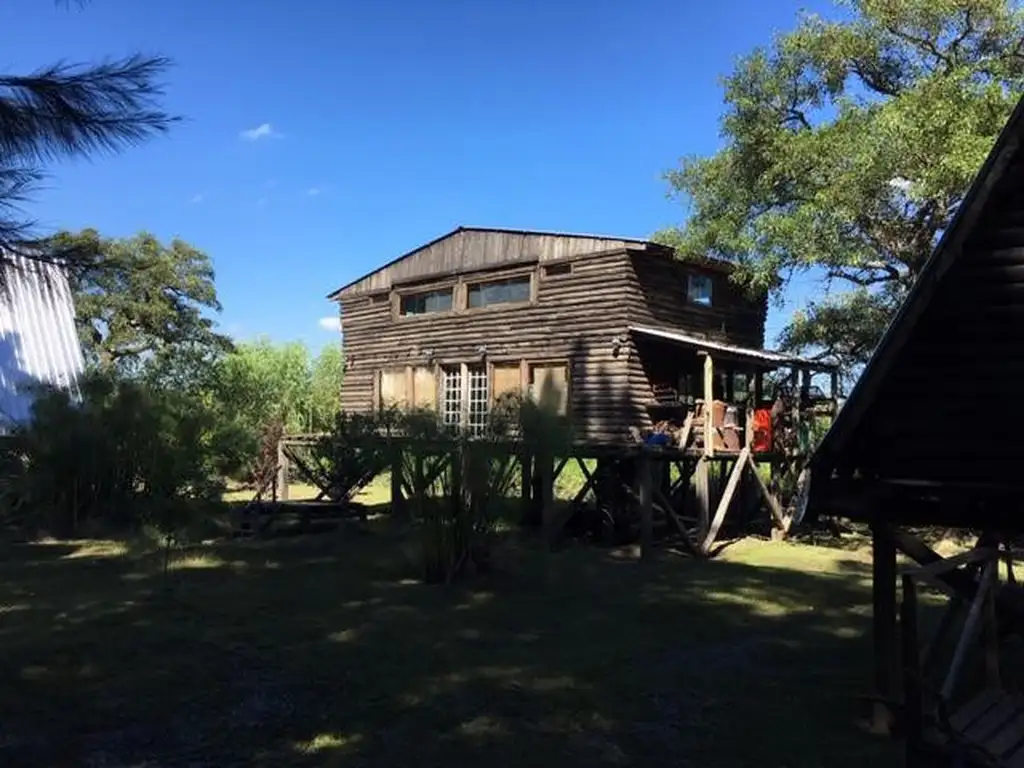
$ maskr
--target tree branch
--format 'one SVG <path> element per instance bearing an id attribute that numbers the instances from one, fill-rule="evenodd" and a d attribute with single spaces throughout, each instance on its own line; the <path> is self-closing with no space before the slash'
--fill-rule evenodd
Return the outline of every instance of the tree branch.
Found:
<path id="1" fill-rule="evenodd" d="M 154 134 L 166 131 L 176 119 L 155 108 L 155 101 L 163 92 L 154 79 L 169 67 L 169 59 L 137 56 L 84 68 L 58 64 L 26 76 L 0 75 L 0 152 L 7 158 L 22 158 L 30 162 L 101 150 L 112 150 L 144 140 Z"/>
<path id="2" fill-rule="evenodd" d="M 944 65 L 948 71 L 953 68 L 954 62 L 945 54 L 937 48 L 935 42 L 924 38 L 920 38 L 900 30 L 896 26 L 886 25 L 884 28 L 892 35 L 906 42 L 923 50 L 935 58 L 937 62 Z"/>

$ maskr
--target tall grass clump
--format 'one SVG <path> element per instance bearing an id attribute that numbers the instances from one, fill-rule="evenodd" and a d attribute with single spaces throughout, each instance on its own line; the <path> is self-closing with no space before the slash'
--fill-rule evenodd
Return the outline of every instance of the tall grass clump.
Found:
<path id="1" fill-rule="evenodd" d="M 221 441 L 209 412 L 189 397 L 150 388 L 141 383 L 93 375 L 80 382 L 80 398 L 75 400 L 64 390 L 44 389 L 37 391 L 30 420 L 14 429 L 6 450 L 0 486 L 0 514 L 27 533 L 44 533 L 61 538 L 82 535 L 82 531 L 131 532 L 149 525 L 163 532 L 182 529 L 197 509 L 220 498 Z"/>

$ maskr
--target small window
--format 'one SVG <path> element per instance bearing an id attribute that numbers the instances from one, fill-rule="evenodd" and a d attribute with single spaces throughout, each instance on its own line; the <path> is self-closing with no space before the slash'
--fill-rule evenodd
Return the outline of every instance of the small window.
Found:
<path id="1" fill-rule="evenodd" d="M 568 405 L 569 373 L 567 363 L 551 363 L 535 364 L 530 366 L 530 388 L 529 395 L 534 401 L 552 408 L 561 415 L 566 415 Z"/>
<path id="2" fill-rule="evenodd" d="M 524 276 L 470 285 L 468 291 L 468 299 L 467 304 L 469 308 L 480 308 L 497 304 L 530 302 L 531 293 L 531 279 L 529 275 Z"/>
<path id="3" fill-rule="evenodd" d="M 542 272 L 545 277 L 557 277 L 571 274 L 572 270 L 572 263 L 564 263 L 560 264 L 544 265 Z"/>
<path id="4" fill-rule="evenodd" d="M 451 311 L 453 304 L 453 291 L 451 287 L 445 289 L 402 295 L 400 299 L 400 316 L 418 315 L 437 312 Z"/>
<path id="5" fill-rule="evenodd" d="M 687 294 L 688 302 L 705 306 L 711 306 L 712 302 L 712 281 L 710 276 L 699 274 L 688 274 Z"/>

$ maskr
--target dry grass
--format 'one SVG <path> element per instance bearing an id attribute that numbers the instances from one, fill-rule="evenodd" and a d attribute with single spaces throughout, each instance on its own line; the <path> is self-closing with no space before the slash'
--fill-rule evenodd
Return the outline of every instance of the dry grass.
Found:
<path id="1" fill-rule="evenodd" d="M 851 766 L 900 764 L 896 745 L 870 737 L 858 728 L 859 695 L 869 690 L 868 573 L 863 553 L 747 541 L 728 548 L 718 561 L 699 563 L 665 554 L 651 563 L 638 563 L 632 549 L 573 548 L 552 555 L 509 532 L 497 551 L 497 570 L 451 588 L 425 586 L 416 577 L 411 534 L 385 518 L 318 536 L 198 547 L 177 554 L 165 579 L 160 558 L 107 542 L 55 543 L 0 549 L 0 765 L 215 766 L 413 765 L 520 766 Z"/>

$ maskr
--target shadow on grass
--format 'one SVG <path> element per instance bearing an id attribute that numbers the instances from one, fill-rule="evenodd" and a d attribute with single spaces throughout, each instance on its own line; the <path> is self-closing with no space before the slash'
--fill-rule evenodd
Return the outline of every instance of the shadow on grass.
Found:
<path id="1" fill-rule="evenodd" d="M 849 766 L 898 764 L 896 748 L 858 731 L 856 698 L 867 686 L 869 592 L 863 563 L 837 559 L 818 572 L 743 563 L 740 555 L 700 563 L 664 554 L 653 563 L 637 563 L 629 551 L 573 548 L 552 556 L 510 531 L 497 551 L 495 572 L 454 588 L 427 587 L 414 578 L 415 540 L 393 520 L 346 524 L 329 535 L 198 548 L 178 554 L 166 580 L 155 558 L 44 552 L 0 561 L 0 760 L 3 765 L 482 765 L 707 765 Z M 39 558 L 55 564 L 45 569 L 25 567 Z"/>

